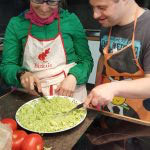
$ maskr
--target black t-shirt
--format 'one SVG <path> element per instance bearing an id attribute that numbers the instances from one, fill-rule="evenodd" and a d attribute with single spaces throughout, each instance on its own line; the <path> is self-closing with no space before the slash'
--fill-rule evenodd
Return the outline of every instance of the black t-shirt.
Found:
<path id="1" fill-rule="evenodd" d="M 145 10 L 145 11 L 137 20 L 135 35 L 135 41 L 134 41 L 136 53 L 136 57 L 138 58 L 139 62 L 145 73 L 146 74 L 150 73 L 150 10 Z M 110 43 L 109 52 L 112 52 L 112 49 L 117 49 L 118 51 L 122 48 L 131 43 L 133 33 L 134 23 L 135 22 L 133 22 L 129 24 L 124 26 L 114 26 L 112 29 L 111 39 Z M 100 38 L 100 51 L 103 55 L 103 50 L 106 45 L 108 40 L 108 36 L 110 29 L 111 28 L 102 28 Z"/>

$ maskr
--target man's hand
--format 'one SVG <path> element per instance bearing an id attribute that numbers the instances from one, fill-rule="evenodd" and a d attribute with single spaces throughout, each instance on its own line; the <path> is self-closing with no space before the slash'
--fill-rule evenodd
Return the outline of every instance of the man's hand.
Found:
<path id="1" fill-rule="evenodd" d="M 41 92 L 41 85 L 39 80 L 38 77 L 37 77 L 30 72 L 26 72 L 20 77 L 20 81 L 22 85 L 30 94 L 34 95 L 38 95 L 34 90 L 34 85 L 38 86 L 37 87 L 39 92 Z"/>
<path id="2" fill-rule="evenodd" d="M 75 77 L 74 76 L 70 74 L 70 75 L 67 76 L 60 84 L 57 88 L 56 91 L 57 94 L 60 95 L 64 96 L 68 96 L 72 97 L 76 87 L 77 82 Z"/>
<path id="3" fill-rule="evenodd" d="M 100 106 L 104 106 L 111 102 L 112 102 L 114 95 L 115 97 L 116 88 L 115 83 L 105 83 L 107 84 L 103 84 L 95 87 L 90 93 L 85 100 L 85 107 L 89 107 L 91 105 L 95 107 L 99 104 Z"/>

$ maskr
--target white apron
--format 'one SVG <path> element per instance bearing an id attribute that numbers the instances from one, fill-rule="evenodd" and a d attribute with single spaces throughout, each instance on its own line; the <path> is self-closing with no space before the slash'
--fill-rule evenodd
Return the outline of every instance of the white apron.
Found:
<path id="1" fill-rule="evenodd" d="M 58 19 L 58 33 L 55 38 L 50 39 L 46 40 L 41 40 L 36 38 L 32 36 L 30 32 L 32 27 L 32 23 L 30 26 L 27 41 L 25 47 L 23 61 L 23 66 L 25 67 L 39 78 L 41 83 L 42 89 L 43 94 L 46 96 L 52 95 L 56 95 L 55 90 L 57 87 L 64 79 L 67 75 L 70 69 L 71 68 L 76 65 L 76 63 L 66 64 L 66 53 L 64 48 L 64 44 L 62 38 L 60 30 L 60 19 Z M 73 95 L 74 98 L 81 101 L 87 96 L 87 93 L 85 85 L 82 85 L 78 86 L 77 84 L 75 91 Z"/>

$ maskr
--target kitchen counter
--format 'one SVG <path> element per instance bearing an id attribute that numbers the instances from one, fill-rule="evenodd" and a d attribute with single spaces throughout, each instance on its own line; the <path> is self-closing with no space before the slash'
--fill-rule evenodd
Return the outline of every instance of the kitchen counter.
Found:
<path id="1" fill-rule="evenodd" d="M 85 32 L 86 30 L 87 39 L 93 41 L 99 41 L 100 37 L 99 39 L 100 35 L 100 30 L 98 30 L 86 29 Z"/>
<path id="2" fill-rule="evenodd" d="M 87 39 L 91 41 L 99 41 L 99 37 L 92 36 L 88 36 Z"/>
<path id="3" fill-rule="evenodd" d="M 91 124 L 95 118 L 97 116 L 98 112 L 90 110 L 87 115 L 86 119 L 78 126 L 74 128 L 64 132 L 52 134 L 44 134 L 43 137 L 45 142 L 45 146 L 48 147 L 52 147 L 52 150 L 71 150 L 72 148 L 77 142 L 87 129 Z M 0 119 L 7 117 L 10 117 L 15 118 L 15 114 L 18 108 L 25 103 L 30 100 L 34 98 L 36 98 L 35 97 L 22 92 L 16 91 L 4 97 L 0 98 Z"/>

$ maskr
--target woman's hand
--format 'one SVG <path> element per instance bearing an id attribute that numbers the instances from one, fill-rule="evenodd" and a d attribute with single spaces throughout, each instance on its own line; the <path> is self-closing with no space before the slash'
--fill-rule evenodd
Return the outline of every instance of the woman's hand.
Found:
<path id="1" fill-rule="evenodd" d="M 39 92 L 41 92 L 41 85 L 39 80 L 37 76 L 36 78 L 35 74 L 34 76 L 33 73 L 29 72 L 26 72 L 20 77 L 20 81 L 22 85 L 30 94 L 34 95 L 38 95 L 34 90 L 34 85 L 36 85 L 38 89 Z"/>
<path id="2" fill-rule="evenodd" d="M 70 74 L 70 75 L 67 76 L 60 84 L 57 88 L 55 92 L 59 95 L 65 96 L 69 96 L 72 97 L 76 87 L 77 82 L 75 77 L 74 76 Z"/>

